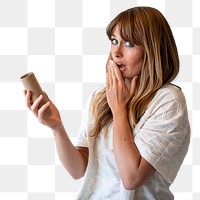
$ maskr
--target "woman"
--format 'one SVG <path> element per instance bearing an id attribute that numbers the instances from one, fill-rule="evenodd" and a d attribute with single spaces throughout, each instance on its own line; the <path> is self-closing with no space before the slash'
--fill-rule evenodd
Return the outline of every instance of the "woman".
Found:
<path id="1" fill-rule="evenodd" d="M 180 88 L 171 83 L 175 78 L 179 71 L 179 62 L 177 48 L 170 28 L 166 20 L 158 10 L 148 7 L 136 7 L 127 10 L 121 13 L 111 21 L 107 28 L 107 35 L 111 42 L 111 49 L 106 68 L 106 86 L 98 89 L 92 93 L 88 101 L 83 118 L 78 136 L 77 146 L 73 146 L 65 130 L 57 108 L 53 104 L 50 100 L 44 106 L 39 109 L 38 107 L 43 97 L 41 96 L 31 105 L 31 91 L 25 91 L 26 101 L 28 108 L 31 109 L 41 123 L 51 128 L 53 132 L 55 139 L 59 156 L 62 163 L 73 178 L 78 179 L 84 176 L 84 181 L 77 197 L 78 200 L 98 200 L 105 199 L 114 200 L 118 199 L 125 200 L 137 200 L 154 199 L 169 200 L 174 199 L 173 195 L 168 188 L 174 180 L 187 152 L 190 138 L 190 128 L 188 120 L 186 102 L 183 94 Z M 44 111 L 48 108 L 51 108 L 51 113 Z"/>

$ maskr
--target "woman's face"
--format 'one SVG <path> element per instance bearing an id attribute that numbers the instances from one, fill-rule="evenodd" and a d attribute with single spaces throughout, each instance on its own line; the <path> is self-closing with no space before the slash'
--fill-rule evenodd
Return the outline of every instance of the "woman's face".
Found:
<path id="1" fill-rule="evenodd" d="M 143 59 L 144 55 L 142 48 L 134 44 L 129 41 L 124 41 L 121 37 L 117 25 L 111 37 L 111 53 L 113 61 L 116 63 L 119 68 L 121 72 L 123 77 L 126 79 L 131 79 L 135 76 L 137 76 L 140 74 L 143 63 Z"/>

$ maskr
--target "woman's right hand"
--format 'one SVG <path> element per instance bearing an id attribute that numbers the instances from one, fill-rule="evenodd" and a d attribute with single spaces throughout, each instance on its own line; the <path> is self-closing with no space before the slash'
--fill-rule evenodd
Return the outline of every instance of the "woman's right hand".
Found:
<path id="1" fill-rule="evenodd" d="M 49 101 L 40 107 L 39 106 L 44 97 L 41 94 L 32 104 L 31 97 L 31 91 L 24 90 L 25 99 L 26 105 L 33 113 L 41 124 L 45 124 L 44 125 L 49 127 L 50 128 L 54 131 L 58 130 L 62 125 L 62 122 L 59 111 L 58 110 L 56 107 L 48 97 L 45 92 L 45 96 L 46 96 L 48 100 Z"/>

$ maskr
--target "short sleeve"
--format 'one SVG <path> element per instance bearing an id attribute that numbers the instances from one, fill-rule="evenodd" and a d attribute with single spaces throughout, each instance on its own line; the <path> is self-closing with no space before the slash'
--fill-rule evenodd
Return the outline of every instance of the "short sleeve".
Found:
<path id="1" fill-rule="evenodd" d="M 183 161 L 188 150 L 189 143 L 190 137 L 190 128 L 188 120 L 187 109 L 185 99 L 183 93 L 179 89 L 172 90 L 168 89 L 164 89 L 158 93 L 150 104 L 147 110 L 142 118 L 138 124 L 140 126 L 138 129 L 136 125 L 135 138 L 135 142 L 138 149 L 142 157 L 146 160 L 163 176 L 165 180 L 171 183 L 173 182 Z"/>

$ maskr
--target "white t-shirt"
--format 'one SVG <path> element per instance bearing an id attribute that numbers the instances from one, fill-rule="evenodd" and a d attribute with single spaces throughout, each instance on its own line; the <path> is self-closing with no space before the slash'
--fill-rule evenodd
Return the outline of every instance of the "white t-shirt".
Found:
<path id="1" fill-rule="evenodd" d="M 88 131 L 93 121 L 92 116 L 89 110 L 92 97 L 97 91 L 92 94 L 89 99 L 85 110 L 77 140 L 77 146 L 88 147 L 89 149 L 89 159 L 83 183 L 76 199 L 79 200 L 170 200 L 174 199 L 173 194 L 170 192 L 169 187 L 174 180 L 186 154 L 187 153 L 190 139 L 190 129 L 187 112 L 186 102 L 182 91 L 176 86 L 170 84 L 164 86 L 158 91 L 145 112 L 136 126 L 134 130 L 134 141 L 142 157 L 150 163 L 157 171 L 141 186 L 134 190 L 127 190 L 123 187 L 115 160 L 113 150 L 113 129 L 111 124 L 108 131 L 108 136 L 105 140 L 104 133 L 100 133 L 97 138 L 88 136 Z"/>

